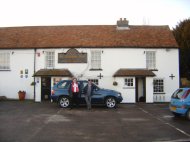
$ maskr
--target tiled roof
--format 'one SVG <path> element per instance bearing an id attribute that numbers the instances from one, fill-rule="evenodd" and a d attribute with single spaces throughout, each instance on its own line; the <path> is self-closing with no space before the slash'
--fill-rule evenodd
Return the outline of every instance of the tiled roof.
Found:
<path id="1" fill-rule="evenodd" d="M 87 25 L 85 26 L 45 26 L 23 27 L 14 27 L 0 28 L 0 48 L 60 48 L 70 48 L 74 47 L 74 48 L 78 47 L 83 48 L 95 48 L 99 47 L 100 48 L 112 47 L 114 48 L 118 47 L 122 47 L 145 48 L 143 47 L 152 48 L 179 48 L 172 33 L 168 26 L 129 26 L 129 29 L 125 30 L 118 30 L 116 25 Z"/>
<path id="2" fill-rule="evenodd" d="M 116 72 L 113 76 L 114 77 L 119 77 L 132 76 L 139 77 L 152 76 L 152 77 L 156 75 L 151 71 L 146 69 L 120 69 L 117 71 Z"/>
<path id="3" fill-rule="evenodd" d="M 42 70 L 38 70 L 34 75 L 35 77 L 38 76 L 60 76 L 69 77 L 73 77 L 72 73 L 67 69 L 40 69 Z"/>

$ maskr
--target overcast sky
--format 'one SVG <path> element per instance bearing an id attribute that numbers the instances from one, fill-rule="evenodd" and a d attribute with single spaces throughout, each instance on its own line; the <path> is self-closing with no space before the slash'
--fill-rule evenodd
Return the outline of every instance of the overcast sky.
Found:
<path id="1" fill-rule="evenodd" d="M 127 18 L 130 25 L 140 25 L 144 24 L 151 25 L 169 25 L 171 29 L 180 21 L 185 19 L 190 18 L 190 0 L 0 0 L 0 27 L 21 26 L 51 25 L 115 25 L 117 20 L 120 18 Z"/>

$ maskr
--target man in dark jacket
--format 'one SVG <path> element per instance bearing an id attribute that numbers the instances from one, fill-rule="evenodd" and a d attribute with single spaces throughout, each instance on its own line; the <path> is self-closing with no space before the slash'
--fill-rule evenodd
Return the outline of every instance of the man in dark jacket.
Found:
<path id="1" fill-rule="evenodd" d="M 94 88 L 95 90 L 95 86 L 89 79 L 88 83 L 84 89 L 84 93 L 87 106 L 87 109 L 90 110 L 91 108 L 91 97 L 93 94 Z"/>

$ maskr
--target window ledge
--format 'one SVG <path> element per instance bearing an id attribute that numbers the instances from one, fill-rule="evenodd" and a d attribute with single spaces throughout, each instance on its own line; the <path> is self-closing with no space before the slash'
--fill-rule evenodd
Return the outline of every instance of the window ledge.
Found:
<path id="1" fill-rule="evenodd" d="M 88 69 L 91 71 L 102 71 L 102 69 Z"/>
<path id="2" fill-rule="evenodd" d="M 12 71 L 10 69 L 4 70 L 0 69 L 0 71 Z"/>
<path id="3" fill-rule="evenodd" d="M 128 86 L 124 86 L 123 89 L 135 89 L 135 87 L 131 86 L 132 87 Z"/>
<path id="4" fill-rule="evenodd" d="M 160 95 L 158 94 L 167 94 L 165 92 L 162 92 L 158 93 L 152 93 L 156 95 L 156 94 Z"/>
<path id="5" fill-rule="evenodd" d="M 158 69 L 148 69 L 151 71 L 158 71 Z"/>

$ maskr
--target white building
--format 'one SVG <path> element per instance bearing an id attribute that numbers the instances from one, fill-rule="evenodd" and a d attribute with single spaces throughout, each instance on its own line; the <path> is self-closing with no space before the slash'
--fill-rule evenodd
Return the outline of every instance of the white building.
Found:
<path id="1" fill-rule="evenodd" d="M 65 79 L 69 79 L 74 76 L 80 79 L 90 79 L 101 87 L 120 91 L 124 98 L 123 102 L 128 103 L 133 103 L 143 101 L 148 103 L 159 102 L 168 102 L 175 89 L 179 87 L 179 51 L 178 46 L 168 26 L 136 26 L 128 25 L 128 21 L 120 19 L 116 25 L 79 26 L 54 26 L 32 27 L 18 27 L 0 28 L 0 96 L 5 96 L 11 99 L 18 99 L 18 90 L 26 90 L 26 99 L 33 99 L 38 102 L 48 99 L 51 93 L 51 87 L 60 80 Z"/>

